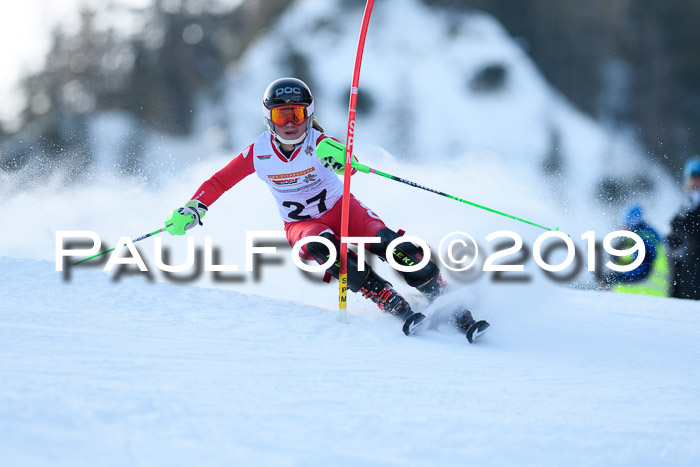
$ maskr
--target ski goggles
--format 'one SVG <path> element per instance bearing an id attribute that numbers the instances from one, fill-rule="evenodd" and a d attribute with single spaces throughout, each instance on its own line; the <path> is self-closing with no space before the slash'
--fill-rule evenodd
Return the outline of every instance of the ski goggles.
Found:
<path id="1" fill-rule="evenodd" d="M 269 110 L 269 118 L 276 126 L 283 126 L 290 122 L 291 122 L 295 125 L 300 125 L 306 121 L 310 113 L 308 107 L 303 105 L 287 105 L 283 106 L 275 107 Z"/>

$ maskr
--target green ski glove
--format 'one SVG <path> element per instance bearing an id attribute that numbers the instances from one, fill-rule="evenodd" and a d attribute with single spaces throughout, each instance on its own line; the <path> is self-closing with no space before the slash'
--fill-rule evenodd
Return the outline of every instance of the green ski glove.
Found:
<path id="1" fill-rule="evenodd" d="M 343 174 L 346 154 L 346 147 L 342 144 L 330 138 L 325 138 L 316 146 L 316 155 L 321 160 L 322 164 L 338 174 Z M 369 173 L 370 167 L 359 163 L 353 154 L 352 165 L 353 168 L 362 172 Z"/>
<path id="2" fill-rule="evenodd" d="M 208 207 L 204 203 L 194 200 L 186 202 L 184 206 L 174 210 L 168 214 L 165 220 L 165 229 L 172 235 L 184 235 L 186 231 L 198 225 L 203 225 L 201 220 L 206 214 Z"/>

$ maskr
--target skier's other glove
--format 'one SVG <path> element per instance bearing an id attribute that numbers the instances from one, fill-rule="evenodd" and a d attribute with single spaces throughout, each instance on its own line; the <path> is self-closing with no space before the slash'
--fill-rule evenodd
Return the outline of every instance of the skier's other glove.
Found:
<path id="1" fill-rule="evenodd" d="M 196 200 L 192 200 L 185 203 L 184 207 L 179 208 L 174 210 L 168 214 L 165 220 L 165 229 L 172 235 L 184 235 L 186 231 L 198 225 L 203 225 L 201 221 L 209 208 L 202 202 Z"/>

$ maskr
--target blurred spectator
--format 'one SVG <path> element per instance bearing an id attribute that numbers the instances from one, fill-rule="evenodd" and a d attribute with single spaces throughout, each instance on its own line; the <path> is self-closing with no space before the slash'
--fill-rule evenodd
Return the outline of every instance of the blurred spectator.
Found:
<path id="1" fill-rule="evenodd" d="M 700 158 L 692 158 L 685 163 L 684 174 L 684 187 L 689 197 L 680 210 L 671 221 L 671 232 L 668 239 L 673 261 L 673 278 L 671 296 L 679 298 L 700 299 Z"/>
<path id="2" fill-rule="evenodd" d="M 622 225 L 623 229 L 633 232 L 643 240 L 645 251 L 645 257 L 641 264 L 630 272 L 618 272 L 612 271 L 604 275 L 601 279 L 602 286 L 609 287 L 616 292 L 658 296 L 669 296 L 670 284 L 670 271 L 665 242 L 656 230 L 647 223 L 644 219 L 641 207 L 637 205 L 631 205 L 624 214 Z M 617 262 L 621 264 L 630 264 L 637 259 L 638 250 L 632 254 L 622 258 Z M 620 245 L 615 246 L 619 249 L 627 249 L 633 247 L 636 241 L 626 238 Z"/>

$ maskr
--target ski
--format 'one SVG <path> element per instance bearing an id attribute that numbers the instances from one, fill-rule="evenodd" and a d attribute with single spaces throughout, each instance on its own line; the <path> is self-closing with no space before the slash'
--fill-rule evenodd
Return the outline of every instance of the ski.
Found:
<path id="1" fill-rule="evenodd" d="M 475 320 L 470 310 L 465 308 L 454 313 L 453 317 L 455 326 L 466 335 L 466 337 L 470 344 L 475 342 L 475 340 L 481 336 L 491 325 L 485 320 Z"/>
<path id="2" fill-rule="evenodd" d="M 470 344 L 475 342 L 475 340 L 481 336 L 490 326 L 488 322 L 484 320 L 480 320 L 475 322 L 468 328 L 466 333 L 466 337 Z"/>
<path id="3" fill-rule="evenodd" d="M 475 321 L 468 310 L 461 313 L 455 313 L 453 325 L 463 333 L 464 333 L 470 344 L 475 342 L 490 327 L 490 323 L 484 320 Z M 414 335 L 418 329 L 427 327 L 435 313 L 427 316 L 420 312 L 415 312 L 405 319 L 402 330 L 406 336 Z"/>
<path id="4" fill-rule="evenodd" d="M 415 331 L 415 330 L 423 325 L 427 322 L 426 317 L 423 313 L 415 312 L 410 315 L 405 321 L 403 327 L 403 331 L 406 336 L 412 335 Z"/>

